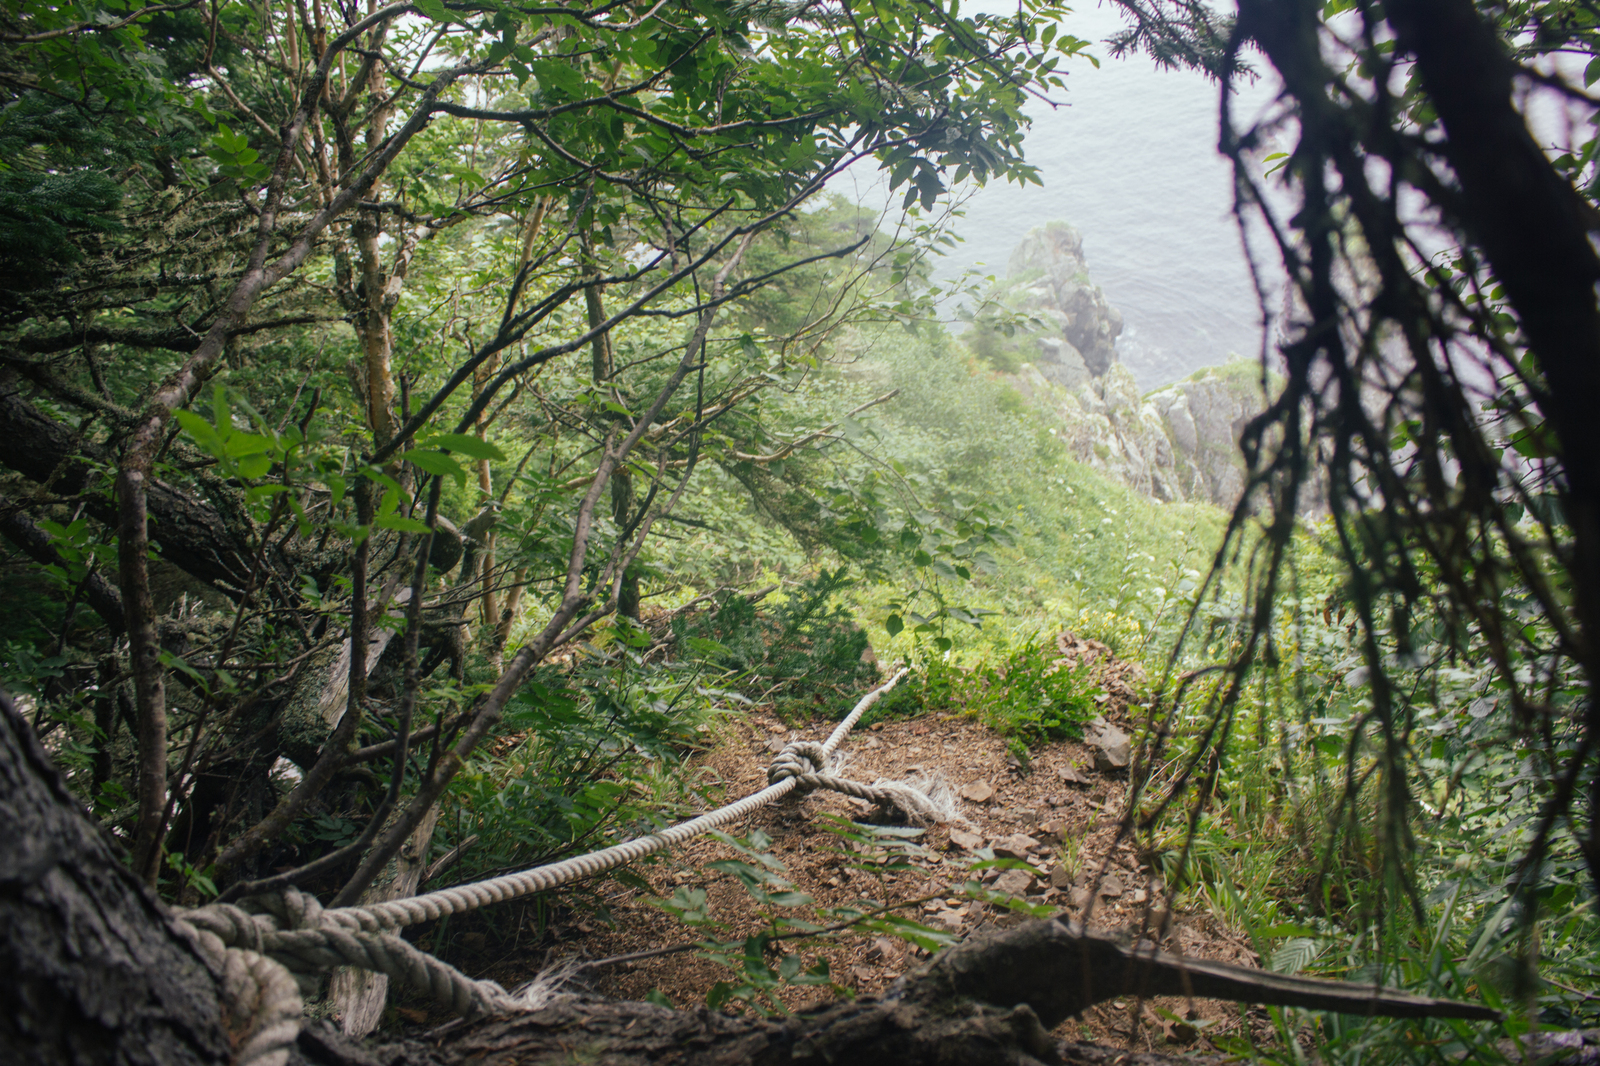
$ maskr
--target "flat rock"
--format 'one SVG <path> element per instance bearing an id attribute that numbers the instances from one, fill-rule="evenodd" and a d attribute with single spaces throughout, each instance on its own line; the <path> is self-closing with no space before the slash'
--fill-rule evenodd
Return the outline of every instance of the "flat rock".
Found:
<path id="1" fill-rule="evenodd" d="M 1119 898 L 1125 893 L 1125 887 L 1120 878 L 1113 873 L 1103 878 L 1099 885 L 1099 894 L 1105 898 Z"/>
<path id="2" fill-rule="evenodd" d="M 1066 766 L 1058 769 L 1058 774 L 1062 780 L 1070 784 L 1089 787 L 1094 783 L 1072 766 Z"/>
<path id="3" fill-rule="evenodd" d="M 949 836 L 950 842 L 954 845 L 969 851 L 974 851 L 982 847 L 984 843 L 984 837 L 979 834 L 957 829 L 951 829 Z"/>
<path id="4" fill-rule="evenodd" d="M 1039 847 L 1039 841 L 1032 837 L 1021 834 L 1014 834 L 994 840 L 991 845 L 996 855 L 1002 858 L 1027 859 L 1032 851 Z"/>
<path id="5" fill-rule="evenodd" d="M 1061 890 L 1066 890 L 1072 886 L 1073 879 L 1069 872 L 1063 867 L 1057 867 L 1050 875 L 1050 881 L 1051 887 Z"/>
<path id="6" fill-rule="evenodd" d="M 959 791 L 962 798 L 975 803 L 987 803 L 995 796 L 995 788 L 985 780 L 967 784 Z"/>
<path id="7" fill-rule="evenodd" d="M 1037 830 L 1040 839 L 1047 842 L 1059 842 L 1063 840 L 1067 832 L 1066 823 L 1058 819 L 1052 819 L 1040 823 Z"/>
<path id="8" fill-rule="evenodd" d="M 1025 870 L 1014 869 L 1004 871 L 992 886 L 995 891 L 1011 896 L 1018 897 L 1025 895 L 1034 885 L 1035 878 Z"/>
<path id="9" fill-rule="evenodd" d="M 1086 909 L 1092 898 L 1092 894 L 1087 887 L 1078 887 L 1071 890 L 1068 900 L 1070 906 L 1079 909 Z"/>
<path id="10" fill-rule="evenodd" d="M 1104 774 L 1127 769 L 1131 760 L 1131 738 L 1121 730 L 1100 718 L 1095 718 L 1085 741 L 1093 748 L 1096 768 Z"/>

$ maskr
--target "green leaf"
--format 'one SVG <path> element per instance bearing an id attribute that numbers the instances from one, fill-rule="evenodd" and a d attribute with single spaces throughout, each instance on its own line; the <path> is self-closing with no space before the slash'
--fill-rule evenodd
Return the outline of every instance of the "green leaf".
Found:
<path id="1" fill-rule="evenodd" d="M 508 457 L 495 445 L 475 436 L 464 434 L 451 433 L 436 435 L 421 443 L 428 447 L 446 449 L 453 452 L 458 452 L 473 459 L 504 462 Z"/>
<path id="2" fill-rule="evenodd" d="M 735 654 L 725 645 L 713 639 L 694 636 L 685 636 L 682 640 L 683 647 L 702 656 L 711 657 L 731 657 Z"/>
<path id="3" fill-rule="evenodd" d="M 547 59 L 528 64 L 541 88 L 547 91 L 553 89 L 563 91 L 575 97 L 582 94 L 585 80 L 583 74 L 570 63 Z"/>
<path id="4" fill-rule="evenodd" d="M 375 516 L 374 523 L 377 527 L 403 532 L 422 534 L 430 532 L 429 526 L 418 520 L 396 514 L 392 514 Z"/>
<path id="5" fill-rule="evenodd" d="M 222 441 L 212 424 L 194 412 L 180 409 L 174 413 L 174 417 L 186 433 L 208 452 L 220 458 Z"/>
<path id="6" fill-rule="evenodd" d="M 885 621 L 885 628 L 891 637 L 898 636 L 905 628 L 904 622 L 900 615 L 896 614 L 890 614 Z"/>
<path id="7" fill-rule="evenodd" d="M 235 432 L 230 435 L 226 443 L 225 449 L 227 456 L 236 458 L 264 453 L 274 449 L 274 442 L 260 434 L 244 432 Z"/>
<path id="8" fill-rule="evenodd" d="M 467 478 L 466 470 L 455 460 L 442 452 L 414 449 L 404 453 L 406 461 L 424 472 L 443 477 L 451 477 L 456 479 L 458 485 L 465 486 Z"/>

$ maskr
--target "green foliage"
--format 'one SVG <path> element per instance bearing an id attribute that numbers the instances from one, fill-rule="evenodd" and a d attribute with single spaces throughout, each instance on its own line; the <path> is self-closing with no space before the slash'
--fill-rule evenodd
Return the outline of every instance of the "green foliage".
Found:
<path id="1" fill-rule="evenodd" d="M 988 323 L 979 323 L 973 325 L 961 338 L 981 363 L 998 372 L 1012 374 L 1017 373 L 1025 362 L 1031 361 L 1020 343 L 1006 343 L 1013 339 L 1012 334 Z"/>
<path id="2" fill-rule="evenodd" d="M 1347 592 L 1349 578 L 1324 542 L 1304 541 L 1295 555 L 1296 597 L 1279 607 L 1271 630 L 1281 659 L 1250 672 L 1225 723 L 1224 752 L 1196 810 L 1145 811 L 1158 825 L 1152 847 L 1180 906 L 1204 906 L 1229 925 L 1254 936 L 1263 959 L 1326 976 L 1385 981 L 1431 994 L 1483 999 L 1513 1015 L 1504 1028 L 1433 1022 L 1419 1027 L 1275 1012 L 1283 1038 L 1309 1024 L 1329 1061 L 1425 1062 L 1488 1055 L 1492 1041 L 1521 1031 L 1523 1006 L 1536 1002 L 1543 1019 L 1560 1026 L 1593 1026 L 1600 929 L 1594 888 L 1570 826 L 1557 824 L 1542 867 L 1530 869 L 1521 856 L 1545 820 L 1556 779 L 1549 767 L 1570 756 L 1576 738 L 1567 731 L 1548 734 L 1518 728 L 1508 682 L 1481 647 L 1482 635 L 1432 603 L 1407 615 L 1394 612 L 1377 632 L 1395 717 L 1386 727 Z M 1167 769 L 1157 775 L 1151 795 L 1167 795 L 1178 768 L 1190 765 L 1225 681 L 1214 672 L 1191 678 Z M 1225 654 L 1243 607 L 1236 597 L 1218 597 L 1205 603 L 1186 663 Z M 1544 661 L 1523 666 L 1570 722 L 1585 693 L 1576 669 Z M 1505 604 L 1521 613 L 1523 633 L 1535 643 L 1550 639 L 1551 622 L 1514 589 Z M 1289 1044 L 1255 1053 L 1286 1062 Z"/>
<path id="3" fill-rule="evenodd" d="M 39 285 L 52 269 L 81 261 L 83 244 L 98 234 L 114 233 L 120 227 L 116 212 L 122 201 L 122 190 L 108 171 L 126 160 L 107 148 L 99 129 L 80 111 L 40 93 L 24 93 L 0 110 L 0 284 L 26 290 Z"/>
<path id="4" fill-rule="evenodd" d="M 840 599 L 854 584 L 842 565 L 831 572 L 825 568 L 790 591 L 768 596 L 760 605 L 737 593 L 719 593 L 712 611 L 673 620 L 672 630 L 685 654 L 726 673 L 757 702 L 774 702 L 781 713 L 808 714 L 818 705 L 859 692 L 871 684 L 878 671 L 867 656 L 869 640 Z"/>
<path id="5" fill-rule="evenodd" d="M 690 780 L 678 767 L 683 754 L 697 743 L 715 711 L 692 666 L 647 666 L 623 643 L 611 659 L 586 660 L 572 673 L 547 667 L 523 687 L 506 709 L 507 738 L 491 754 L 481 755 L 453 781 L 445 799 L 434 850 L 441 853 L 475 835 L 478 839 L 452 873 L 452 880 L 469 881 L 490 871 L 521 868 L 646 832 L 691 799 Z"/>
<path id="6" fill-rule="evenodd" d="M 917 672 L 901 684 L 909 690 L 902 702 L 880 713 L 879 717 L 905 716 L 907 705 L 924 708 L 948 708 L 973 717 L 1024 746 L 1034 746 L 1067 739 L 1082 739 L 1084 725 L 1100 712 L 1095 698 L 1102 693 L 1092 682 L 1087 665 L 1069 669 L 1059 662 L 1052 643 L 1035 636 L 1019 641 L 1007 649 L 983 656 L 969 668 L 944 655 L 929 655 L 919 663 Z"/>

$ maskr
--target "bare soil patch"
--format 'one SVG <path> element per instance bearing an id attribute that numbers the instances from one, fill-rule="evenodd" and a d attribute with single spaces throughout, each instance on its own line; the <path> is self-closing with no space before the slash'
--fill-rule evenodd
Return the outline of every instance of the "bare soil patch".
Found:
<path id="1" fill-rule="evenodd" d="M 1163 896 L 1157 874 L 1129 843 L 1114 841 L 1126 790 L 1125 774 L 1097 769 L 1092 748 L 1065 741 L 1035 751 L 1027 767 L 1008 754 L 1003 737 L 973 719 L 949 713 L 874 724 L 853 734 L 843 745 L 844 775 L 860 781 L 941 777 L 961 794 L 961 820 L 933 826 L 922 840 L 928 852 L 908 871 L 882 879 L 848 868 L 837 838 L 819 823 L 825 813 L 861 819 L 869 805 L 823 790 L 767 807 L 728 831 L 739 838 L 761 829 L 794 887 L 824 906 L 849 906 L 867 898 L 887 905 L 936 896 L 901 912 L 963 937 L 1027 920 L 1009 909 L 962 898 L 961 886 L 971 878 L 1090 923 L 1093 928 L 1132 931 L 1158 928 Z M 740 857 L 716 840 L 702 839 L 639 870 L 652 893 L 611 882 L 599 890 L 609 921 L 591 916 L 562 921 L 552 943 L 509 951 L 470 932 L 478 964 L 460 960 L 470 972 L 516 986 L 550 963 L 600 960 L 692 942 L 700 935 L 648 900 L 669 897 L 679 885 L 706 890 L 712 916 L 726 925 L 722 938 L 757 932 L 753 902 L 735 878 L 705 867 L 713 861 Z M 1231 1004 L 1165 998 L 1138 1004 L 1130 999 L 1103 1004 L 1061 1027 L 1059 1035 L 1137 1050 L 1204 1050 L 1213 1035 L 1234 1031 L 1250 1016 Z M 725 721 L 715 744 L 687 767 L 716 781 L 713 798 L 722 803 L 760 789 L 774 753 L 791 740 L 824 738 L 835 723 L 820 720 L 796 728 L 759 709 Z M 586 970 L 580 982 L 603 995 L 637 1000 L 657 991 L 681 1009 L 701 1007 L 712 985 L 731 976 L 722 965 L 689 951 Z M 807 964 L 826 958 L 833 981 L 857 996 L 879 996 L 924 954 L 895 938 L 848 935 L 808 953 Z M 1207 913 L 1172 914 L 1165 949 L 1199 958 L 1256 966 L 1254 952 Z M 1042 874 L 969 870 L 979 848 L 1001 849 L 1025 857 Z M 806 1008 L 833 997 L 827 987 L 785 987 L 778 995 L 789 1009 Z M 1114 725 L 1122 701 L 1106 706 Z"/>

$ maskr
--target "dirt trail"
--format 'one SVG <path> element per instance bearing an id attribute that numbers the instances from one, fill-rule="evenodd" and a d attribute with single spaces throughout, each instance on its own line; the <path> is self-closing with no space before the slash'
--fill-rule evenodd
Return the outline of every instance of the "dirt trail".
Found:
<path id="1" fill-rule="evenodd" d="M 1026 920 L 1008 909 L 961 898 L 961 885 L 978 877 L 996 889 L 1082 918 L 1102 863 L 1105 867 L 1090 919 L 1098 929 L 1137 929 L 1162 897 L 1155 873 L 1128 844 L 1112 846 L 1126 788 L 1125 775 L 1097 771 L 1091 748 L 1067 741 L 1037 750 L 1026 769 L 1007 753 L 1004 738 L 970 718 L 948 714 L 877 723 L 846 740 L 844 775 L 859 781 L 940 776 L 962 794 L 961 820 L 933 826 L 921 841 L 927 849 L 910 870 L 883 879 L 848 868 L 837 837 L 823 828 L 823 814 L 862 818 L 869 805 L 831 792 L 817 792 L 764 809 L 729 832 L 742 838 L 759 829 L 773 840 L 769 854 L 784 864 L 786 878 L 820 907 L 846 906 L 868 898 L 890 904 L 940 894 L 901 913 L 961 936 Z M 604 959 L 693 941 L 698 934 L 649 901 L 645 892 L 611 882 L 600 891 L 611 923 L 592 918 L 567 924 L 549 956 L 506 960 L 480 975 L 515 984 L 550 959 Z M 1236 1029 L 1242 1018 L 1238 1007 L 1201 1001 L 1157 1000 L 1141 1005 L 1126 1000 L 1103 1005 L 1062 1026 L 1061 1035 L 1142 1050 L 1207 1047 L 1207 1036 Z M 795 728 L 758 709 L 725 722 L 715 745 L 687 767 L 720 783 L 717 800 L 737 798 L 761 788 L 773 754 L 789 741 L 825 737 L 833 723 L 821 721 Z M 717 841 L 702 839 L 640 871 L 657 897 L 670 897 L 678 886 L 705 889 L 711 917 L 726 924 L 723 938 L 755 933 L 754 903 L 734 877 L 705 867 L 714 861 L 741 857 Z M 585 982 L 600 994 L 637 1000 L 656 990 L 681 1009 L 701 1006 L 714 983 L 731 977 L 727 969 L 691 951 L 589 970 Z M 806 954 L 807 966 L 825 958 L 833 981 L 857 995 L 879 995 L 922 954 L 896 938 L 849 935 Z M 1255 966 L 1255 955 L 1206 914 L 1174 914 L 1167 949 L 1198 957 Z M 982 847 L 1025 858 L 1043 875 L 1035 878 L 1021 871 L 969 871 Z M 807 1007 L 834 994 L 824 987 L 787 986 L 778 994 L 789 1008 Z M 812 910 L 801 907 L 793 916 L 814 919 Z"/>

